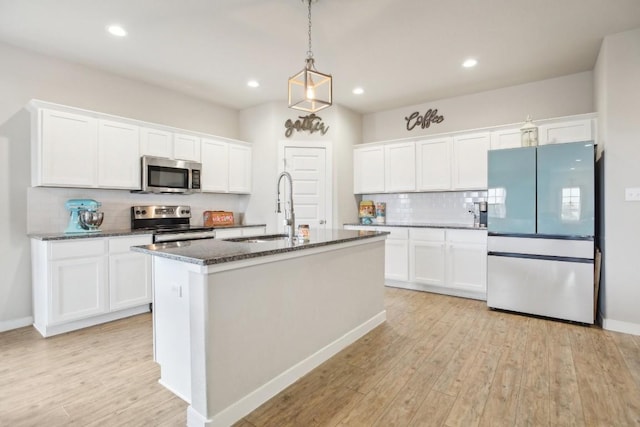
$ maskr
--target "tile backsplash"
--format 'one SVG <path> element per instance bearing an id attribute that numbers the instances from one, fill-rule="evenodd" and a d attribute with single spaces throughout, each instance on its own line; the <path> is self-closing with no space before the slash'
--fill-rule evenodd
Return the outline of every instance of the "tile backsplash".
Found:
<path id="1" fill-rule="evenodd" d="M 362 196 L 362 200 L 369 200 L 386 203 L 386 222 L 402 224 L 419 223 L 450 224 L 473 224 L 473 214 L 468 211 L 474 210 L 474 202 L 487 201 L 487 191 L 461 191 L 459 192 L 400 193 L 396 194 L 366 194 Z"/>
<path id="2" fill-rule="evenodd" d="M 242 223 L 245 200 L 248 196 L 229 194 L 210 194 L 206 193 L 185 195 L 140 194 L 122 190 L 28 187 L 27 192 L 27 233 L 54 233 L 64 231 L 69 221 L 69 213 L 64 206 L 67 199 L 84 198 L 93 199 L 101 203 L 100 211 L 104 212 L 104 220 L 100 228 L 109 230 L 126 229 L 130 228 L 130 207 L 137 205 L 191 205 L 192 215 L 191 224 L 196 225 L 203 225 L 203 211 L 208 210 L 224 210 L 234 212 L 236 223 Z"/>

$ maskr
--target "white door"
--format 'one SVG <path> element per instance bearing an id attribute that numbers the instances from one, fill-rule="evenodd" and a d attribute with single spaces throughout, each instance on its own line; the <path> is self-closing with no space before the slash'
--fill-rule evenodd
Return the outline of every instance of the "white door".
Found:
<path id="1" fill-rule="evenodd" d="M 326 229 L 331 215 L 331 209 L 328 200 L 327 184 L 331 178 L 327 172 L 327 152 L 326 148 L 310 147 L 297 147 L 285 146 L 284 151 L 284 160 L 285 170 L 291 174 L 293 181 L 293 195 L 296 226 L 295 233 L 299 224 L 308 224 L 311 229 Z M 288 191 L 283 179 L 281 186 L 281 197 L 282 207 L 286 206 L 286 201 L 288 197 Z M 282 224 L 283 215 L 280 215 L 280 223 Z"/>

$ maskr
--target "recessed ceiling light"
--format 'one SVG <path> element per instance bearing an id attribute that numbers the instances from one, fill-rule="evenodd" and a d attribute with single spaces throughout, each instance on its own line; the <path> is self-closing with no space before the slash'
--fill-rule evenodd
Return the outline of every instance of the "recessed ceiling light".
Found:
<path id="1" fill-rule="evenodd" d="M 110 25 L 107 27 L 107 31 L 111 34 L 118 37 L 123 37 L 127 35 L 127 34 L 126 30 L 122 27 L 118 25 Z"/>
<path id="2" fill-rule="evenodd" d="M 259 82 L 255 80 L 249 80 L 247 83 L 248 86 L 252 88 L 256 88 L 260 86 Z"/>
<path id="3" fill-rule="evenodd" d="M 471 68 L 476 66 L 478 62 L 476 59 L 474 59 L 470 58 L 470 59 L 465 60 L 462 65 L 466 68 Z"/>
<path id="4" fill-rule="evenodd" d="M 360 95 L 364 93 L 364 89 L 361 87 L 357 87 L 352 90 L 353 94 Z"/>

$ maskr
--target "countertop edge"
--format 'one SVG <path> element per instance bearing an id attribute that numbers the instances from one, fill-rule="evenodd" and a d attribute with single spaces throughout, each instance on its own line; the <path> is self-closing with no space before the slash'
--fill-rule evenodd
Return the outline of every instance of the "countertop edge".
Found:
<path id="1" fill-rule="evenodd" d="M 342 226 L 373 227 L 371 228 L 378 227 L 409 228 L 425 228 L 448 229 L 476 230 L 479 231 L 487 231 L 487 227 L 480 227 L 471 225 L 461 224 L 432 224 L 428 223 L 420 224 L 406 224 L 396 223 L 374 224 L 346 223 Z"/>

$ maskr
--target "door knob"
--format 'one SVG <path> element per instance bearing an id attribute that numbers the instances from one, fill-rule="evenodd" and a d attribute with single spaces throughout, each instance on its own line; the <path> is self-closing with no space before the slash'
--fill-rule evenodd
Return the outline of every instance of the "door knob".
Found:
<path id="1" fill-rule="evenodd" d="M 319 220 L 319 224 L 324 225 L 322 224 L 326 224 L 326 221 L 324 220 Z"/>

